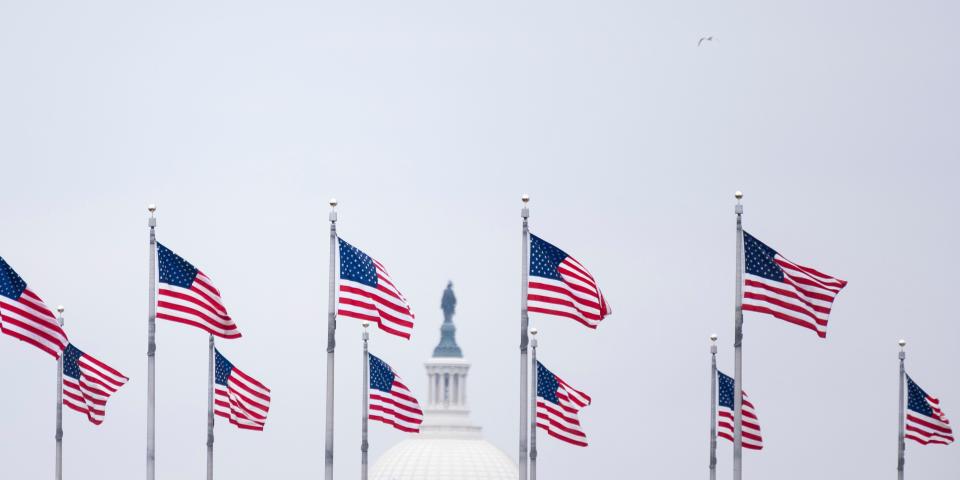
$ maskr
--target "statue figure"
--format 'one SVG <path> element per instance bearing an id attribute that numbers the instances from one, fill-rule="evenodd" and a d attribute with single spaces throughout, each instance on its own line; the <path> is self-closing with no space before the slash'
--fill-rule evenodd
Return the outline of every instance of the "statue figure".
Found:
<path id="1" fill-rule="evenodd" d="M 448 281 L 448 284 L 443 294 L 441 304 L 441 308 L 444 314 L 444 323 L 452 323 L 452 318 L 455 313 L 456 299 L 452 289 L 452 281 Z"/>

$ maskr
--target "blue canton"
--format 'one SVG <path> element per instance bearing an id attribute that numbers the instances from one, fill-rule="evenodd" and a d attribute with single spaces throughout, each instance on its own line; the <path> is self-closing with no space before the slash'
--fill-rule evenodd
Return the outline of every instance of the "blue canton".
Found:
<path id="1" fill-rule="evenodd" d="M 26 283 L 7 263 L 1 256 L 0 259 L 0 295 L 14 300 L 18 300 L 23 292 L 26 288 Z"/>
<path id="2" fill-rule="evenodd" d="M 735 384 L 734 379 L 724 374 L 718 370 L 717 372 L 718 376 L 718 385 L 719 389 L 718 404 L 731 410 L 735 409 L 733 392 Z"/>
<path id="3" fill-rule="evenodd" d="M 564 251 L 545 241 L 535 235 L 531 234 L 530 249 L 530 275 L 540 277 L 558 280 L 562 280 L 558 269 L 559 265 L 569 256 Z"/>
<path id="4" fill-rule="evenodd" d="M 372 389 L 390 393 L 396 376 L 388 364 L 372 354 L 368 354 L 369 358 L 369 374 L 370 378 L 368 386 Z"/>
<path id="5" fill-rule="evenodd" d="M 159 276 L 160 282 L 188 289 L 191 287 L 197 275 L 198 269 L 163 245 L 158 242 Z"/>
<path id="6" fill-rule="evenodd" d="M 78 361 L 85 354 L 70 343 L 63 352 L 63 374 L 78 381 L 80 380 L 81 374 Z"/>
<path id="7" fill-rule="evenodd" d="M 215 349 L 215 383 L 226 387 L 230 376 L 234 367 L 232 363 L 227 360 L 219 351 Z"/>
<path id="8" fill-rule="evenodd" d="M 551 403 L 559 405 L 559 402 L 557 394 L 559 387 L 559 383 L 556 376 L 546 368 L 538 361 L 537 364 L 537 396 L 543 398 Z"/>
<path id="9" fill-rule="evenodd" d="M 352 281 L 363 284 L 370 287 L 376 288 L 378 284 L 376 269 L 372 259 L 360 250 L 343 240 L 338 238 L 339 242 L 340 262 L 340 279 Z"/>
<path id="10" fill-rule="evenodd" d="M 912 380 L 909 376 L 907 376 L 908 394 L 908 409 L 915 412 L 919 413 L 928 417 L 935 418 L 933 410 L 927 399 L 928 396 L 926 392 L 915 383 Z"/>
<path id="11" fill-rule="evenodd" d="M 743 232 L 744 237 L 745 269 L 746 273 L 762 277 L 771 280 L 780 282 L 784 282 L 784 271 L 774 262 L 774 258 L 777 252 L 746 232 Z"/>

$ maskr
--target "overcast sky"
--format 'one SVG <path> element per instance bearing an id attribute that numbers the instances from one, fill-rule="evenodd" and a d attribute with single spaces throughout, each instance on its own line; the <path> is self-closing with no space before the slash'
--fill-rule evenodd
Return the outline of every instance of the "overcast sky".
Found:
<path id="1" fill-rule="evenodd" d="M 418 315 L 412 341 L 374 333 L 371 350 L 393 365 L 417 394 L 426 392 L 425 361 L 439 337 L 440 299 L 447 280 L 455 281 L 459 343 L 473 364 L 468 387 L 474 418 L 494 444 L 516 456 L 521 192 L 531 194 L 531 230 L 582 260 L 598 279 L 615 312 L 594 332 L 568 320 L 536 318 L 544 364 L 595 399 L 581 415 L 591 446 L 581 449 L 541 436 L 539 464 L 542 478 L 697 478 L 708 473 L 709 333 L 720 334 L 720 368 L 732 374 L 734 279 L 734 190 L 743 190 L 746 229 L 793 260 L 850 281 L 835 303 L 826 340 L 796 326 L 748 312 L 745 321 L 745 387 L 759 412 L 766 448 L 745 453 L 745 479 L 891 478 L 897 463 L 897 339 L 908 339 L 908 372 L 929 392 L 940 397 L 947 416 L 960 422 L 956 301 L 960 75 L 955 33 L 960 4 L 952 1 L 483 1 L 63 2 L 0 1 L 0 188 L 3 194 L 0 253 L 51 306 L 63 303 L 70 340 L 132 378 L 111 400 L 102 427 L 65 411 L 65 478 L 127 480 L 144 476 L 148 238 L 146 204 L 158 204 L 158 239 L 211 276 L 244 336 L 218 346 L 236 365 L 274 389 L 267 430 L 259 434 L 217 424 L 216 467 L 219 479 L 321 478 L 329 197 L 340 199 L 340 235 L 385 263 Z M 166 480 L 202 477 L 205 459 L 207 335 L 189 326 L 158 324 L 157 477 Z M 54 474 L 55 361 L 7 336 L 0 338 L 0 463 L 7 478 L 35 479 Z M 338 328 L 336 478 L 356 478 L 359 470 L 360 326 L 345 318 Z M 908 444 L 907 473 L 914 478 L 960 477 L 958 446 L 925 447 Z M 371 459 L 405 437 L 380 424 L 372 424 Z M 731 445 L 719 444 L 719 479 L 731 475 Z"/>

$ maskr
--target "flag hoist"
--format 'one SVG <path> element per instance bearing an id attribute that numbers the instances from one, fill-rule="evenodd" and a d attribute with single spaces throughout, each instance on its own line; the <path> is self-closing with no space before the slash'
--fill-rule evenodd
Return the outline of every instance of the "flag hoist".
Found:
<path id="1" fill-rule="evenodd" d="M 367 480 L 368 476 L 368 451 L 369 447 L 368 434 L 369 396 L 369 350 L 368 346 L 369 338 L 369 322 L 365 321 L 362 324 L 363 329 L 362 338 L 363 345 L 362 360 L 362 401 L 361 440 L 361 480 Z"/>
<path id="2" fill-rule="evenodd" d="M 743 237 L 742 218 L 743 208 L 741 202 L 743 196 L 742 192 L 738 191 L 734 194 L 737 201 L 735 208 L 736 220 L 736 289 L 735 312 L 735 340 L 734 344 L 735 352 L 734 392 L 742 392 L 742 340 L 743 334 L 742 330 L 743 322 L 742 300 L 743 278 Z M 742 480 L 742 395 L 734 395 L 734 437 L 733 460 L 734 471 L 733 476 L 734 480 Z"/>
<path id="3" fill-rule="evenodd" d="M 153 203 L 147 207 L 150 214 L 148 221 L 149 231 L 149 257 L 148 330 L 147 362 L 148 366 L 147 397 L 147 430 L 146 453 L 146 480 L 155 480 L 155 359 L 156 345 L 155 341 L 156 327 L 156 278 L 157 244 L 155 231 L 156 223 L 155 211 L 156 207 Z"/>
<path id="4" fill-rule="evenodd" d="M 905 413 L 904 409 L 905 395 L 905 355 L 904 348 L 907 342 L 902 339 L 899 342 L 900 349 L 899 354 L 899 421 L 898 425 L 899 429 L 898 442 L 898 460 L 897 464 L 898 476 L 898 480 L 904 480 L 905 448 Z"/>
<path id="5" fill-rule="evenodd" d="M 538 344 L 536 336 L 539 331 L 535 328 L 531 328 L 529 332 L 530 334 L 531 365 L 533 365 L 531 382 L 532 386 L 530 394 L 529 406 L 530 410 L 530 436 L 529 455 L 530 459 L 529 470 L 529 480 L 536 480 L 537 474 L 537 417 L 538 370 L 535 366 L 537 365 L 537 348 Z"/>
<path id="6" fill-rule="evenodd" d="M 522 267 L 520 332 L 520 414 L 519 451 L 518 455 L 519 465 L 519 480 L 527 480 L 528 474 L 527 456 L 528 422 L 527 416 L 528 412 L 528 372 L 530 368 L 528 361 L 528 332 L 529 326 L 528 303 L 529 248 L 529 210 L 527 206 L 530 199 L 529 195 L 523 194 L 521 198 L 523 205 L 521 212 L 522 222 Z"/>
<path id="7" fill-rule="evenodd" d="M 55 476 L 56 480 L 62 480 L 62 447 L 63 431 L 62 427 L 63 399 L 63 354 L 58 358 L 57 367 L 57 395 L 55 440 L 56 442 L 56 455 Z M 57 321 L 61 329 L 64 325 L 63 315 L 64 309 L 63 305 L 58 305 L 57 310 Z"/>
<path id="8" fill-rule="evenodd" d="M 717 364 L 716 362 L 717 348 L 716 344 L 718 337 L 715 333 L 710 336 L 711 370 L 711 395 L 710 399 L 711 415 L 710 440 L 709 475 L 710 480 L 716 480 L 716 469 L 717 459 L 716 455 L 717 445 Z"/>
<path id="9" fill-rule="evenodd" d="M 329 236 L 329 266 L 328 289 L 328 311 L 326 377 L 325 420 L 325 465 L 324 476 L 325 480 L 333 480 L 334 416 L 334 375 L 336 316 L 336 298 L 335 287 L 337 235 L 336 228 L 337 214 L 336 210 L 337 202 L 336 198 L 331 198 L 329 202 L 331 209 L 329 216 L 330 225 Z"/>

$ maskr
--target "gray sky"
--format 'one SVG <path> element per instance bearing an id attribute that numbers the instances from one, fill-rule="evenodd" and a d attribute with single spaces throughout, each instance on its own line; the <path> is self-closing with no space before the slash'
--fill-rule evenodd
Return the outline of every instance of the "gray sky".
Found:
<path id="1" fill-rule="evenodd" d="M 767 449 L 745 453 L 746 478 L 809 479 L 881 478 L 895 474 L 898 337 L 908 338 L 908 371 L 960 422 L 960 381 L 955 364 L 960 331 L 954 310 L 957 261 L 959 61 L 955 33 L 960 4 L 948 1 L 612 1 L 406 2 L 0 2 L 0 156 L 4 203 L 0 253 L 50 305 L 66 304 L 68 332 L 76 344 L 132 377 L 111 401 L 102 427 L 66 411 L 65 465 L 68 478 L 139 479 L 144 469 L 147 284 L 146 203 L 159 204 L 158 238 L 213 278 L 245 337 L 219 346 L 241 368 L 273 387 L 273 405 L 265 433 L 217 425 L 217 471 L 221 479 L 318 478 L 322 473 L 322 391 L 327 279 L 326 199 L 341 199 L 341 236 L 385 263 L 419 315 L 411 342 L 375 334 L 371 350 L 395 366 L 416 393 L 425 391 L 424 362 L 438 338 L 440 296 L 448 278 L 456 283 L 460 344 L 474 365 L 468 385 L 475 418 L 495 445 L 515 454 L 521 192 L 531 193 L 532 230 L 578 257 L 597 277 L 616 312 L 595 332 L 565 320 L 538 319 L 543 363 L 595 398 L 581 416 L 592 445 L 583 450 L 546 438 L 539 442 L 542 478 L 694 478 L 707 472 L 710 332 L 721 335 L 720 365 L 732 371 L 734 244 L 733 190 L 744 190 L 747 230 L 789 257 L 851 282 L 835 302 L 827 340 L 776 319 L 746 314 L 745 385 L 759 413 Z M 206 337 L 198 330 L 163 322 L 158 329 L 158 479 L 198 478 L 204 470 Z M 9 479 L 52 476 L 56 363 L 40 352 L 5 337 L 1 339 L 0 463 Z M 356 478 L 359 458 L 360 327 L 347 319 L 338 330 L 337 478 Z M 960 477 L 957 448 L 909 446 L 907 469 L 912 478 Z M 381 425 L 371 425 L 372 459 L 404 437 Z M 729 478 L 731 446 L 720 443 L 720 479 Z M 696 48 L 704 34 L 717 40 Z"/>

